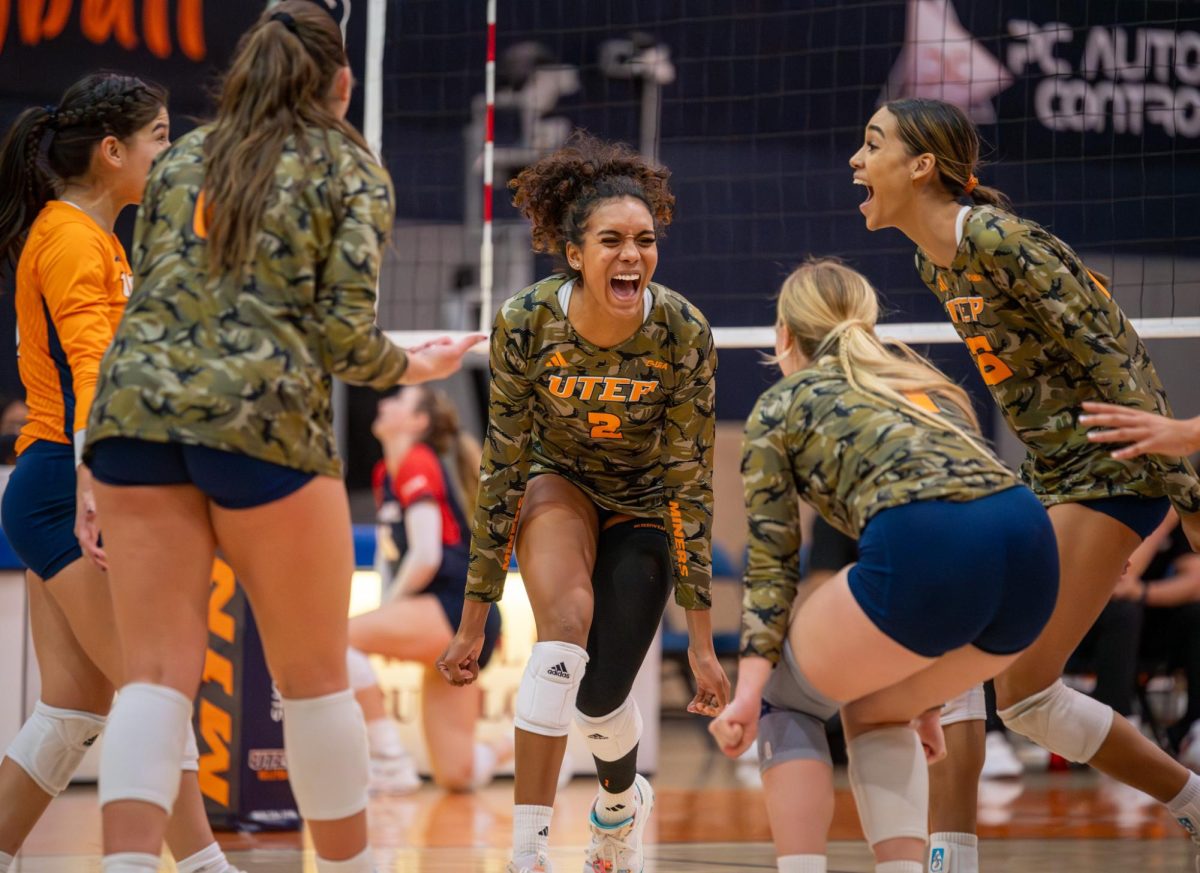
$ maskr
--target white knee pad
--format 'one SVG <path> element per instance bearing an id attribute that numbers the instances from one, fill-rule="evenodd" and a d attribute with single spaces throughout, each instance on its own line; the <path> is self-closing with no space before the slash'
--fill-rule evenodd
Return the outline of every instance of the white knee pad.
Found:
<path id="1" fill-rule="evenodd" d="M 283 699 L 284 738 L 288 761 L 289 777 L 298 808 L 303 818 L 321 821 L 341 819 L 362 811 L 368 804 L 368 740 L 362 712 L 350 689 L 320 697 L 303 699 Z"/>
<path id="2" fill-rule="evenodd" d="M 584 649 L 576 645 L 559 641 L 545 641 L 534 644 L 517 693 L 514 722 L 517 728 L 544 736 L 565 736 L 568 731 L 581 681 L 588 661 L 588 655 Z"/>
<path id="3" fill-rule="evenodd" d="M 986 710 L 986 700 L 983 684 L 973 687 L 946 703 L 941 712 L 940 721 L 942 726 L 968 721 L 985 721 L 987 717 Z"/>
<path id="4" fill-rule="evenodd" d="M 101 806 L 114 801 L 136 800 L 150 803 L 170 812 L 177 794 L 186 739 L 191 730 L 192 701 L 174 688 L 146 683 L 131 683 L 120 690 L 108 724 L 99 771 L 99 799 Z"/>
<path id="5" fill-rule="evenodd" d="M 615 711 L 605 716 L 593 718 L 576 711 L 576 721 L 583 733 L 588 749 L 595 758 L 608 762 L 614 762 L 623 758 L 636 747 L 641 737 L 643 726 L 643 721 L 635 701 L 630 697 Z"/>
<path id="6" fill-rule="evenodd" d="M 867 842 L 872 846 L 887 839 L 904 838 L 927 839 L 927 823 L 929 796 L 928 770 L 921 744 L 914 730 L 908 727 L 890 727 L 869 732 L 853 739 L 848 743 L 849 779 Z"/>
<path id="7" fill-rule="evenodd" d="M 21 728 L 7 751 L 7 757 L 20 766 L 43 791 L 52 797 L 57 796 L 66 787 L 86 752 L 104 729 L 106 718 L 97 714 L 52 707 L 39 700 L 35 705 L 34 712 Z"/>
<path id="8" fill-rule="evenodd" d="M 1044 748 L 1072 762 L 1085 763 L 1091 760 L 1104 742 L 1111 728 L 1114 714 L 1111 707 L 1066 686 L 1060 679 L 1043 690 L 997 713 L 1007 727 Z"/>
<path id="9" fill-rule="evenodd" d="M 189 726 L 185 739 L 184 751 L 180 769 L 185 772 L 199 772 L 199 751 L 194 728 L 193 726 Z"/>
<path id="10" fill-rule="evenodd" d="M 357 649 L 349 648 L 347 652 L 347 662 L 348 672 L 351 689 L 356 692 L 372 687 L 378 683 L 378 679 L 368 656 Z"/>

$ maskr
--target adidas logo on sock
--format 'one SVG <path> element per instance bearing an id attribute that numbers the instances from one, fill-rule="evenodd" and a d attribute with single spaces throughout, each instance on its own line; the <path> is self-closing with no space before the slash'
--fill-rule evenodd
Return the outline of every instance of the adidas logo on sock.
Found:
<path id="1" fill-rule="evenodd" d="M 605 806 L 606 811 L 613 812 L 619 812 L 625 808 L 625 804 L 621 803 L 611 806 Z"/>
<path id="2" fill-rule="evenodd" d="M 1182 827 L 1192 836 L 1197 836 L 1197 829 L 1194 823 L 1187 817 L 1181 817 L 1183 816 L 1177 818 L 1177 820 Z"/>
<path id="3" fill-rule="evenodd" d="M 569 680 L 571 677 L 566 667 L 564 662 L 559 662 L 558 664 L 546 671 L 548 675 L 550 675 Z"/>
<path id="4" fill-rule="evenodd" d="M 96 742 L 100 735 L 97 734 L 86 739 L 83 743 L 84 747 L 90 747 Z"/>
<path id="5" fill-rule="evenodd" d="M 548 834 L 549 830 L 548 826 L 544 826 L 538 833 L 538 836 L 548 838 Z"/>
<path id="6" fill-rule="evenodd" d="M 604 740 L 609 738 L 603 734 L 597 733 L 593 733 L 595 734 L 588 735 L 588 739 L 597 740 Z"/>

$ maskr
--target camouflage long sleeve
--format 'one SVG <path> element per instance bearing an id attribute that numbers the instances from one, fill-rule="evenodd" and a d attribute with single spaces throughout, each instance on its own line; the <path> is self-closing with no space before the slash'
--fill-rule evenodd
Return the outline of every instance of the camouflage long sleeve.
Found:
<path id="1" fill-rule="evenodd" d="M 741 643 L 741 654 L 764 657 L 773 663 L 780 661 L 792 604 L 796 596 L 799 579 L 799 551 L 801 544 L 798 498 L 786 444 L 787 408 L 794 394 L 768 391 L 760 400 L 747 422 L 743 446 L 741 469 L 749 528 L 748 557 L 744 578 Z"/>
<path id="2" fill-rule="evenodd" d="M 675 600 L 684 609 L 707 609 L 711 607 L 711 532 L 713 505 L 712 482 L 715 433 L 715 377 L 717 358 L 711 332 L 706 328 L 695 347 L 687 351 L 689 368 L 686 379 L 674 391 L 666 413 L 663 429 L 663 447 L 664 489 L 667 502 L 666 524 L 671 536 L 672 553 L 676 568 Z"/>
<path id="3" fill-rule="evenodd" d="M 343 203 L 344 217 L 337 227 L 317 288 L 317 302 L 323 326 L 323 341 L 330 374 L 350 383 L 384 389 L 396 384 L 407 368 L 407 354 L 386 337 L 376 324 L 376 302 L 381 253 L 389 238 L 393 211 L 393 198 L 390 182 L 383 171 L 372 173 L 370 168 L 353 160 L 358 156 L 348 151 L 344 157 L 340 182 L 346 187 Z"/>
<path id="4" fill-rule="evenodd" d="M 526 374 L 526 350 L 505 319 L 505 313 L 502 308 L 494 322 L 490 351 L 491 382 L 488 413 L 489 419 L 483 447 L 480 483 L 473 525 L 466 593 L 469 599 L 493 603 L 501 598 L 517 526 L 520 504 L 528 478 L 532 418 L 530 409 L 533 391 Z"/>
<path id="5" fill-rule="evenodd" d="M 1105 401 L 1170 416 L 1172 412 L 1153 365 L 1125 316 L 1112 300 L 1111 293 L 1083 268 L 1077 256 L 1052 237 L 1028 233 L 1012 235 L 981 258 L 997 285 L 1005 288 L 1036 320 L 1045 337 L 1069 353 L 1085 369 L 1092 386 Z M 1159 468 L 1168 497 L 1181 513 L 1200 512 L 1200 483 L 1187 460 L 1156 457 L 1152 462 Z"/>

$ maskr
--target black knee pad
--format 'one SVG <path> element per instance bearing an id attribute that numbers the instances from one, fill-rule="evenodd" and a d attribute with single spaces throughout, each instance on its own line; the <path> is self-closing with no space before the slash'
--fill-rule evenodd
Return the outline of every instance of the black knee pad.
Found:
<path id="1" fill-rule="evenodd" d="M 593 573 L 594 610 L 587 646 L 589 666 L 580 686 L 576 706 L 582 714 L 595 718 L 608 715 L 621 706 L 630 693 L 636 675 L 657 632 L 667 600 L 673 586 L 673 571 L 665 527 L 655 519 L 630 519 L 601 531 Z"/>

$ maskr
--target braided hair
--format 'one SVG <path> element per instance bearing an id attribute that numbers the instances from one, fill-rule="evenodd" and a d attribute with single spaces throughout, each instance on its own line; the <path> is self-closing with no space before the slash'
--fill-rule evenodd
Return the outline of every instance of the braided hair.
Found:
<path id="1" fill-rule="evenodd" d="M 110 73 L 95 73 L 84 77 L 68 88 L 57 106 L 28 108 L 17 117 L 0 144 L 0 189 L 5 195 L 0 201 L 0 263 L 14 261 L 35 218 L 47 202 L 57 196 L 66 181 L 87 173 L 95 149 L 108 135 L 124 140 L 153 121 L 168 99 L 165 89 L 137 78 Z"/>

